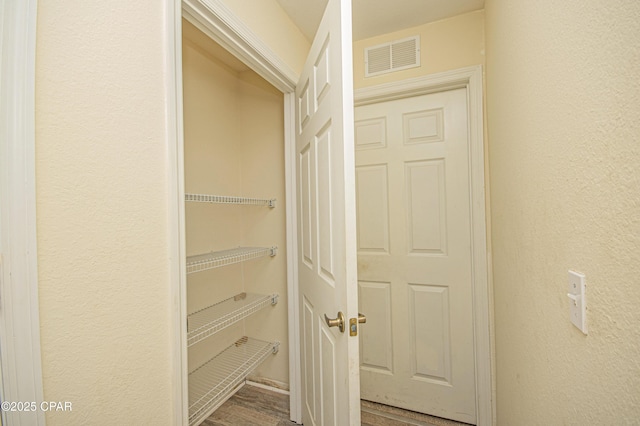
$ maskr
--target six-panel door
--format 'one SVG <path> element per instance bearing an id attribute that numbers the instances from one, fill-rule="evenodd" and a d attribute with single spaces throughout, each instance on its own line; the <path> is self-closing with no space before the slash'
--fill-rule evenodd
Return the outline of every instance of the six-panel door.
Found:
<path id="1" fill-rule="evenodd" d="M 329 327 L 324 318 L 325 314 L 334 319 L 340 310 L 348 317 L 357 317 L 357 273 L 355 231 L 355 186 L 353 132 L 353 100 L 351 50 L 351 3 L 344 0 L 330 0 L 307 59 L 296 92 L 296 157 L 299 295 L 301 340 L 302 404 L 304 425 L 356 425 L 360 423 L 359 395 L 358 340 L 335 327 Z"/>
<path id="2" fill-rule="evenodd" d="M 473 338 L 469 158 L 466 89 L 451 91 L 361 106 L 356 109 L 355 134 L 356 145 L 358 274 L 360 306 L 367 315 L 367 325 L 361 329 L 361 373 L 363 398 L 416 411 L 472 423 L 476 422 L 474 348 Z"/>

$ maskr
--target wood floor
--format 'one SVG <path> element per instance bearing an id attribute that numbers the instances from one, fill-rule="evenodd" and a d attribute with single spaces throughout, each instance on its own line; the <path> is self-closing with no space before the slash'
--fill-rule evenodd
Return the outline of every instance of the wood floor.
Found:
<path id="1" fill-rule="evenodd" d="M 289 426 L 297 424 L 289 421 L 289 396 L 246 384 L 231 398 L 201 424 L 208 426 Z M 361 413 L 362 417 L 362 426 L 461 426 L 465 424 L 412 412 L 367 401 L 362 401 Z"/>
<path id="2" fill-rule="evenodd" d="M 289 396 L 260 388 L 255 386 L 246 385 L 227 401 L 202 423 L 203 426 L 247 426 L 251 425 L 270 426 L 284 426 L 297 425 L 289 420 Z"/>

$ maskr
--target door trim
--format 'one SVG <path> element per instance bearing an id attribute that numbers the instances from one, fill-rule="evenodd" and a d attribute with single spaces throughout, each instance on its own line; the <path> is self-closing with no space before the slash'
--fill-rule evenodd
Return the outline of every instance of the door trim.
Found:
<path id="1" fill-rule="evenodd" d="M 285 173 L 286 179 L 285 183 L 286 205 L 286 236 L 287 246 L 288 318 L 294 321 L 288 320 L 289 363 L 290 419 L 298 423 L 302 423 L 302 401 L 301 390 L 302 386 L 301 369 L 301 355 L 300 324 L 297 320 L 300 314 L 298 272 L 297 218 L 296 211 L 297 205 L 296 182 L 296 163 L 295 126 L 295 93 L 291 92 L 284 95 L 285 155 Z"/>
<path id="2" fill-rule="evenodd" d="M 289 178 L 285 181 L 288 300 L 288 318 L 298 318 L 297 246 L 296 237 L 295 146 L 295 87 L 299 76 L 220 0 L 169 0 L 175 7 L 169 11 L 166 24 L 168 37 L 166 41 L 168 84 L 167 116 L 169 145 L 168 159 L 171 170 L 169 177 L 170 248 L 173 310 L 173 359 L 174 392 L 173 399 L 176 424 L 188 424 L 188 372 L 186 346 L 186 287 L 184 217 L 183 110 L 182 87 L 182 61 L 181 30 L 183 17 L 231 53 L 284 94 L 284 124 L 285 170 L 289 172 Z M 297 321 L 289 321 L 289 343 L 290 419 L 300 424 L 302 416 L 299 325 Z"/>
<path id="3" fill-rule="evenodd" d="M 35 139 L 35 53 L 37 0 L 23 1 L 0 0 L 1 77 L 0 84 L 0 214 L 0 304 L 0 337 L 2 374 L 1 401 L 43 401 L 43 392 L 39 316 L 36 224 Z M 12 412 L 2 411 L 2 424 L 26 425 L 30 424 L 45 425 L 44 411 L 38 410 L 34 412 Z"/>
<path id="4" fill-rule="evenodd" d="M 476 391 L 477 423 L 482 426 L 494 424 L 495 402 L 492 396 L 495 382 L 492 367 L 493 356 L 491 343 L 492 329 L 492 322 L 490 314 L 490 297 L 491 291 L 488 273 L 487 234 L 486 211 L 483 112 L 482 67 L 479 65 L 406 80 L 378 85 L 355 90 L 354 98 L 355 106 L 359 106 L 449 90 L 464 88 L 467 93 L 469 125 L 469 152 L 471 204 L 472 275 L 475 365 L 476 369 Z"/>
<path id="5" fill-rule="evenodd" d="M 171 349 L 173 419 L 173 425 L 188 425 L 188 369 L 186 321 L 187 308 L 186 287 L 186 256 L 184 198 L 184 159 L 182 80 L 182 24 L 180 0 L 165 0 L 165 32 L 166 112 L 166 129 L 168 178 L 167 183 L 168 207 L 168 250 L 170 285 L 170 299 L 172 315 L 171 328 Z"/>

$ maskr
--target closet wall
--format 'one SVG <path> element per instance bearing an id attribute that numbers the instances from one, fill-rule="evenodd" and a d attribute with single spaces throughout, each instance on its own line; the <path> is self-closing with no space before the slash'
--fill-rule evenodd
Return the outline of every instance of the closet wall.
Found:
<path id="1" fill-rule="evenodd" d="M 186 247 L 188 256 L 243 246 L 278 247 L 277 255 L 188 275 L 187 292 L 187 311 L 191 313 L 242 292 L 280 295 L 278 303 L 261 310 L 251 316 L 189 348 L 189 371 L 193 370 L 244 335 L 264 340 L 281 342 L 279 352 L 265 361 L 253 374 L 252 378 L 288 388 L 288 360 L 285 202 L 283 95 L 189 23 L 183 19 L 183 60 L 185 180 L 185 192 L 276 199 L 276 207 L 250 206 L 202 203 L 186 203 Z"/>

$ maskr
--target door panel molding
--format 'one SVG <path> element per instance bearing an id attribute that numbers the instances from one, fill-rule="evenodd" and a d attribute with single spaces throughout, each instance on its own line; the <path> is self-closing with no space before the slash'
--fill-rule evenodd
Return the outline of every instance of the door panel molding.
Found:
<path id="1" fill-rule="evenodd" d="M 490 307 L 490 287 L 487 245 L 486 199 L 485 188 L 485 160 L 484 151 L 482 67 L 478 65 L 426 76 L 357 89 L 354 94 L 355 107 L 387 101 L 463 88 L 467 92 L 469 128 L 471 210 L 472 271 L 475 366 L 476 366 L 476 400 L 478 425 L 490 425 L 494 424 L 495 402 L 493 395 L 495 380 L 493 369 L 493 356 L 491 339 L 493 326 Z"/>

